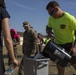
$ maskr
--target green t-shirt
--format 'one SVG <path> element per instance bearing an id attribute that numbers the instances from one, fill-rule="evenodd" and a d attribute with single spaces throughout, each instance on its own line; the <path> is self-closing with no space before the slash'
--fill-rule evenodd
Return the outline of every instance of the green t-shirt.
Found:
<path id="1" fill-rule="evenodd" d="M 73 16 L 66 12 L 64 12 L 64 16 L 60 18 L 56 18 L 58 19 L 52 17 L 52 16 L 49 17 L 48 26 L 48 27 L 53 29 L 54 30 L 55 40 L 57 44 L 61 44 L 70 43 L 74 41 L 74 30 L 76 30 L 76 20 Z"/>
<path id="2" fill-rule="evenodd" d="M 50 38 L 46 38 L 45 40 L 45 44 L 47 44 L 51 39 Z"/>

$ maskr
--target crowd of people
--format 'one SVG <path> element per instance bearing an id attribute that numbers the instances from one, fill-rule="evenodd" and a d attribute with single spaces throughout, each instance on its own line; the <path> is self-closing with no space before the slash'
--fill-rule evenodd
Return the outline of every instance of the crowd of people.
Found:
<path id="1" fill-rule="evenodd" d="M 74 68 L 76 71 L 76 40 L 74 35 L 76 28 L 76 21 L 75 17 L 67 12 L 65 12 L 60 8 L 59 3 L 54 0 L 50 2 L 49 2 L 46 7 L 46 9 L 49 15 L 50 15 L 48 21 L 48 25 L 47 23 L 46 29 L 47 37 L 45 41 L 43 39 L 42 35 L 35 30 L 31 25 L 29 21 L 24 21 L 23 23 L 23 27 L 25 30 L 23 34 L 23 39 L 22 50 L 23 56 L 28 57 L 33 57 L 38 53 L 42 52 L 42 46 L 43 44 L 47 44 L 51 39 L 52 41 L 52 35 L 54 35 L 53 40 L 54 42 L 66 50 L 67 50 L 67 51 L 72 57 L 72 59 L 70 61 L 71 64 Z M 16 30 L 14 29 L 10 29 L 9 24 L 10 15 L 9 14 L 7 10 L 6 9 L 5 3 L 4 0 L 0 0 L 0 75 L 4 75 L 5 71 L 5 69 L 3 57 L 3 38 L 4 36 L 5 45 L 7 49 L 8 53 L 7 52 L 8 56 L 8 65 L 12 65 L 10 64 L 14 63 L 16 67 L 17 66 L 19 65 L 18 73 L 18 75 L 22 75 L 23 69 L 24 69 L 23 62 L 23 57 L 22 59 L 20 63 L 20 64 L 18 63 L 17 58 L 18 57 L 17 54 L 17 45 L 21 44 L 20 43 L 20 38 Z M 66 66 L 62 67 L 61 65 L 57 64 L 56 64 L 58 71 L 58 75 L 64 75 L 65 69 Z M 53 33 L 52 31 L 53 29 Z"/>

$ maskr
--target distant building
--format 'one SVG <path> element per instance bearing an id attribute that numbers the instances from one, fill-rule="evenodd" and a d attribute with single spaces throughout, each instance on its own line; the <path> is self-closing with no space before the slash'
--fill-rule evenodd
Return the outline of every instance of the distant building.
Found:
<path id="1" fill-rule="evenodd" d="M 21 32 L 17 31 L 18 34 L 20 38 L 20 45 L 22 45 L 23 41 L 23 32 Z"/>

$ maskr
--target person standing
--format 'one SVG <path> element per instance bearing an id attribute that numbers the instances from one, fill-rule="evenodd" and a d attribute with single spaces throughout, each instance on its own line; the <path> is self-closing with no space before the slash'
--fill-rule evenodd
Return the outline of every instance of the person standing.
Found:
<path id="1" fill-rule="evenodd" d="M 67 12 L 61 10 L 61 9 L 58 2 L 54 1 L 52 1 L 48 3 L 46 7 L 46 9 L 49 15 L 50 15 L 47 26 L 46 28 L 47 32 L 51 32 L 47 34 L 50 35 L 52 31 L 53 28 L 54 32 L 54 37 L 56 44 L 60 45 L 62 47 L 70 54 L 71 54 L 72 58 L 70 61 L 71 64 L 74 68 L 76 71 L 76 41 L 74 36 L 74 32 L 76 29 L 76 21 L 75 17 Z M 58 64 L 57 63 L 58 75 L 64 75 L 65 70 L 65 66 L 63 67 Z"/>
<path id="2" fill-rule="evenodd" d="M 45 44 L 49 44 L 47 43 L 52 39 L 48 36 L 46 36 L 46 38 L 44 42 Z"/>
<path id="3" fill-rule="evenodd" d="M 39 41 L 38 45 L 39 49 L 39 53 L 42 52 L 43 46 L 42 46 L 44 43 L 44 41 L 42 36 L 39 32 L 38 35 L 38 41 Z"/>
<path id="4" fill-rule="evenodd" d="M 17 60 L 18 53 L 17 49 L 17 45 L 21 44 L 20 43 L 20 39 L 18 34 L 15 29 L 10 29 L 10 31 L 12 39 L 14 51 L 14 54 Z M 9 52 L 8 54 L 8 59 L 9 57 L 8 61 L 8 65 L 12 64 L 11 63 L 11 60 L 9 56 Z"/>
<path id="5" fill-rule="evenodd" d="M 34 29 L 33 30 L 30 26 L 30 23 L 28 21 L 24 21 L 23 24 L 23 26 L 25 30 L 23 34 L 23 46 L 22 44 L 23 55 L 27 57 L 30 57 L 35 55 L 37 47 L 37 34 Z M 18 74 L 21 75 L 22 75 L 22 71 L 23 63 L 23 57 L 19 66 Z"/>
<path id="6" fill-rule="evenodd" d="M 4 64 L 2 50 L 2 46 L 1 33 L 3 34 L 4 39 L 6 47 L 10 55 L 10 56 L 12 63 L 16 64 L 17 66 L 18 64 L 18 62 L 15 57 L 14 54 L 12 42 L 11 35 L 10 34 L 9 21 L 10 16 L 6 9 L 4 0 L 0 0 L 0 75 L 4 75 L 4 73 L 5 71 L 3 66 Z"/>

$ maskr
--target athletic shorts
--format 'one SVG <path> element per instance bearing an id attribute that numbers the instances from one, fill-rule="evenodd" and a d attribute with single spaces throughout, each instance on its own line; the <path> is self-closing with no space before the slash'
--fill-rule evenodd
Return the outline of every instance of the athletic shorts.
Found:
<path id="1" fill-rule="evenodd" d="M 61 47 L 65 49 L 65 51 L 69 53 L 70 53 L 71 57 L 72 55 L 72 57 L 69 63 L 72 64 L 76 64 L 76 55 L 73 55 L 72 51 L 71 54 L 70 51 L 72 47 L 72 43 L 65 43 L 67 44 L 63 44 L 61 45 L 59 44 Z"/>

